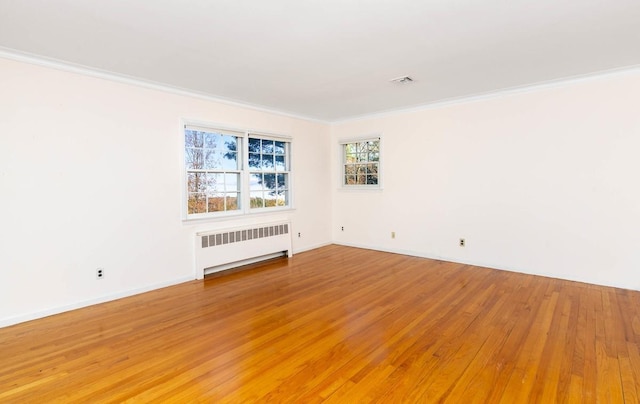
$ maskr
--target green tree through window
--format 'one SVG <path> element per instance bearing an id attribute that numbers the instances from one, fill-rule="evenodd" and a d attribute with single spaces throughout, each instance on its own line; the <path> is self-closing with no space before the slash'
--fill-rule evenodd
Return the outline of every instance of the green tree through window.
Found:
<path id="1" fill-rule="evenodd" d="M 248 140 L 248 159 L 247 157 L 249 176 L 250 208 L 254 209 L 258 208 L 281 207 L 289 205 L 289 142 L 260 137 L 250 134 Z M 230 151 L 229 158 L 233 158 L 233 153 L 237 152 L 232 143 L 228 147 Z"/>

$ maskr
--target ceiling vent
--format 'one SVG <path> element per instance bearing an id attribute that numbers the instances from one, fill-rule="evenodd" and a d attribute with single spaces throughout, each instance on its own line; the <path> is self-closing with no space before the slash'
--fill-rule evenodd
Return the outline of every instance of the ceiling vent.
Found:
<path id="1" fill-rule="evenodd" d="M 390 80 L 390 82 L 397 84 L 408 84 L 414 81 L 414 79 L 409 76 L 403 76 L 401 77 L 395 78 Z"/>

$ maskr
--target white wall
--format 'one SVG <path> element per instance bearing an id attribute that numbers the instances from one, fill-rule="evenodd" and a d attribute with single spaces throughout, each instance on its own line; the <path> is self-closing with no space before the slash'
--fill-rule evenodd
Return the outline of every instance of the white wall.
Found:
<path id="1" fill-rule="evenodd" d="M 483 100 L 329 125 L 13 61 L 0 58 L 0 326 L 193 279 L 193 234 L 200 230 L 289 219 L 293 228 L 295 253 L 332 242 L 385 250 L 640 290 L 640 251 L 638 244 L 640 221 L 640 189 L 638 185 L 640 138 L 640 74 L 638 70 Z M 193 225 L 181 221 L 181 118 L 294 136 L 295 211 Z M 384 190 L 371 192 L 339 191 L 339 139 L 378 133 L 383 135 Z M 106 268 L 106 277 L 98 282 L 94 273 L 98 266 Z M 466 248 L 456 246 L 460 237 L 467 239 Z"/>
<path id="2" fill-rule="evenodd" d="M 302 237 L 293 239 L 295 252 L 330 243 L 331 189 L 330 178 L 325 169 L 330 147 L 328 125 L 214 102 L 4 59 L 0 61 L 0 326 L 195 278 L 192 235 L 198 230 L 291 219 L 293 231 L 302 233 Z M 293 136 L 293 158 L 295 211 L 273 215 L 261 215 L 234 221 L 217 221 L 196 225 L 184 224 L 181 219 L 181 118 L 185 118 Z M 95 275 L 96 267 L 105 267 L 105 278 L 98 281 Z"/>
<path id="3" fill-rule="evenodd" d="M 528 91 L 481 100 L 342 123 L 332 127 L 333 167 L 339 167 L 338 139 L 381 132 L 383 139 L 384 189 L 378 192 L 336 191 L 333 203 L 333 240 L 339 243 L 437 258 L 523 272 L 640 290 L 640 70 L 632 71 L 532 89 Z M 339 175 L 336 169 L 333 174 L 334 190 L 339 188 Z M 467 247 L 458 247 L 458 238 L 466 238 Z M 397 239 L 391 239 L 390 231 L 396 231 Z"/>

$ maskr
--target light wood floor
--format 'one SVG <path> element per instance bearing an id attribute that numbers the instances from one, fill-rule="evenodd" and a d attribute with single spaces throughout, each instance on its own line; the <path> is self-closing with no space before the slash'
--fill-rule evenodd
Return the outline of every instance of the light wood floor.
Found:
<path id="1" fill-rule="evenodd" d="M 0 402 L 221 402 L 297 402 L 470 403 L 585 402 L 637 403 L 640 390 L 640 293 L 418 258 L 338 246 L 329 246 L 231 274 L 184 284 L 19 325 L 0 329 Z"/>

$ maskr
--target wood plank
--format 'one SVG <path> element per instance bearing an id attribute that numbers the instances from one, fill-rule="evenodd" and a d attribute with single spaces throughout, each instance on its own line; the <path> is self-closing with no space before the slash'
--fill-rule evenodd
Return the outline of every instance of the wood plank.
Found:
<path id="1" fill-rule="evenodd" d="M 280 259 L 123 299 L 0 329 L 0 402 L 293 402 L 478 402 L 638 402 L 640 390 L 640 292 L 598 286 L 375 251 L 333 245 Z"/>

